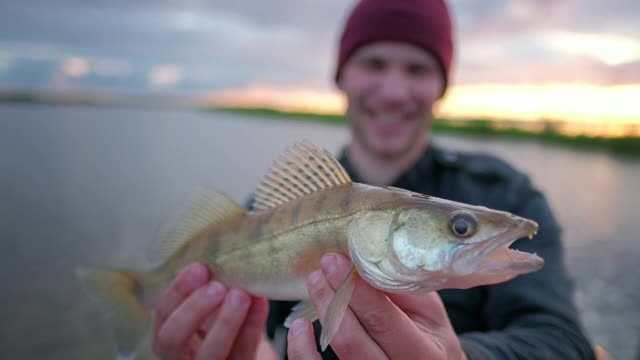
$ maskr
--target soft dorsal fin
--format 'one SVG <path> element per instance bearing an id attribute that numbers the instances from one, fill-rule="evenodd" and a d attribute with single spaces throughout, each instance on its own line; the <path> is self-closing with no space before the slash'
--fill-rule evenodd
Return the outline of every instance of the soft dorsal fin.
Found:
<path id="1" fill-rule="evenodd" d="M 198 194 L 190 206 L 183 213 L 179 220 L 174 226 L 163 232 L 162 236 L 153 245 L 150 249 L 149 256 L 150 260 L 155 263 L 166 259 L 176 251 L 183 245 L 198 235 L 210 231 L 223 224 L 245 214 L 245 210 L 226 195 L 211 189 L 207 189 Z"/>
<path id="2" fill-rule="evenodd" d="M 335 158 L 327 151 L 305 140 L 288 148 L 274 163 L 255 192 L 253 208 L 257 210 L 264 210 L 276 207 L 308 194 L 318 191 L 351 184 L 351 179 L 345 170 Z"/>

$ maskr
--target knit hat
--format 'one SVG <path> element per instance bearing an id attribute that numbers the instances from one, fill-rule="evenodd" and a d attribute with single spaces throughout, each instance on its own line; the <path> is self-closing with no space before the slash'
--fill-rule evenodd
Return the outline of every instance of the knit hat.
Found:
<path id="1" fill-rule="evenodd" d="M 444 82 L 443 93 L 446 88 L 453 55 L 452 32 L 452 26 L 448 10 L 444 0 L 360 0 L 354 8 L 348 18 L 340 41 L 338 59 L 335 75 L 335 82 L 339 80 L 343 66 L 352 54 L 359 48 L 370 43 L 380 41 L 396 41 L 410 43 L 423 49 L 434 55 L 440 64 Z"/>

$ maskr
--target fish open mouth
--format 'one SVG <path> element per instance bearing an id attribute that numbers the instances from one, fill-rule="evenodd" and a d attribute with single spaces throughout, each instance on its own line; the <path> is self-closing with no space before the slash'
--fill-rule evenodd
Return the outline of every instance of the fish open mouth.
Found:
<path id="1" fill-rule="evenodd" d="M 460 274 L 479 274 L 514 275 L 523 274 L 539 270 L 544 264 L 544 260 L 535 254 L 524 252 L 509 248 L 512 243 L 518 239 L 525 237 L 531 238 L 537 233 L 538 227 L 537 223 L 526 219 L 518 218 L 518 225 L 506 231 L 473 245 L 470 249 L 466 249 L 458 254 L 456 261 L 453 261 L 452 265 L 455 271 Z"/>

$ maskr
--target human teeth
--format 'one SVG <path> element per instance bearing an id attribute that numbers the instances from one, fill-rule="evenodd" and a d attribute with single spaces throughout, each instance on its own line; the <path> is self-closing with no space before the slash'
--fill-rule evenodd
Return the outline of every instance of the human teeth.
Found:
<path id="1" fill-rule="evenodd" d="M 375 116 L 375 120 L 382 123 L 390 123 L 398 121 L 400 121 L 402 117 L 398 115 L 390 114 L 378 114 Z"/>

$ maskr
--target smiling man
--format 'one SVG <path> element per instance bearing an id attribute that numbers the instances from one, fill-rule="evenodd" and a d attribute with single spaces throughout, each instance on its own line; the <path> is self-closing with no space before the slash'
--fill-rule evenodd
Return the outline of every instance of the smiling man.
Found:
<path id="1" fill-rule="evenodd" d="M 315 332 L 307 319 L 294 320 L 288 335 L 287 353 L 291 359 L 341 358 L 346 359 L 466 359 L 592 359 L 594 355 L 580 325 L 564 263 L 560 229 L 542 194 L 533 188 L 528 178 L 500 160 L 485 156 L 444 151 L 431 144 L 432 109 L 447 89 L 453 53 L 450 16 L 443 0 L 361 0 L 350 13 L 341 38 L 335 80 L 348 102 L 347 118 L 353 136 L 339 159 L 354 181 L 382 186 L 389 185 L 453 200 L 507 211 L 536 221 L 540 226 L 538 236 L 532 241 L 517 241 L 512 247 L 536 254 L 545 259 L 544 269 L 503 283 L 462 290 L 445 290 L 418 295 L 387 294 L 358 279 L 346 314 L 327 351 L 321 354 L 316 351 L 320 323 L 315 322 Z M 212 278 L 201 265 L 191 265 L 179 276 L 160 302 L 154 342 L 156 353 L 164 359 L 185 358 L 276 358 L 276 351 L 266 339 L 263 332 L 268 308 L 265 300 L 253 297 L 238 289 L 227 290 L 214 282 L 205 286 Z M 308 292 L 322 320 L 331 298 L 350 269 L 349 260 L 337 253 L 323 256 L 321 268 L 307 278 Z M 268 333 L 272 336 L 291 310 L 292 303 L 272 302 L 267 323 Z M 206 291 L 215 285 L 217 291 Z"/>

